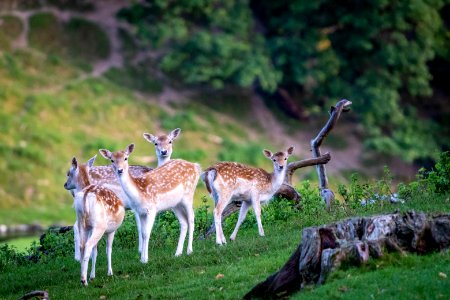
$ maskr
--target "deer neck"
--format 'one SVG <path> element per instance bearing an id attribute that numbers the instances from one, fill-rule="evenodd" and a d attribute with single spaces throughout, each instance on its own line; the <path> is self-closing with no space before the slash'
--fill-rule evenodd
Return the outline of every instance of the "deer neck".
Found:
<path id="1" fill-rule="evenodd" d="M 286 172 L 286 167 L 284 167 L 281 171 L 279 170 L 274 170 L 271 174 L 271 181 L 272 187 L 271 189 L 274 194 L 281 186 L 283 184 Z"/>
<path id="2" fill-rule="evenodd" d="M 159 167 L 168 162 L 169 160 L 170 162 L 170 157 L 168 156 L 164 157 L 158 156 L 158 163 L 157 167 Z"/>
<path id="3" fill-rule="evenodd" d="M 89 174 L 86 166 L 85 165 L 81 165 L 78 169 L 78 173 L 76 182 L 76 186 L 75 193 L 78 192 L 79 192 L 91 184 Z"/>
<path id="4" fill-rule="evenodd" d="M 126 196 L 134 203 L 142 201 L 141 200 L 141 196 L 142 190 L 140 189 L 139 188 L 137 179 L 131 176 L 129 169 L 121 175 L 117 175 L 119 181 Z"/>

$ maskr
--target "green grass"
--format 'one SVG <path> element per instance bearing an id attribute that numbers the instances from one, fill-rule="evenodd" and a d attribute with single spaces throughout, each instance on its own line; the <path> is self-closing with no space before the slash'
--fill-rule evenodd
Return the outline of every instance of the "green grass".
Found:
<path id="1" fill-rule="evenodd" d="M 442 273 L 450 277 L 450 251 L 423 256 L 419 256 L 414 254 L 410 254 L 403 256 L 396 254 L 389 255 L 380 260 L 372 261 L 360 268 L 352 268 L 348 270 L 342 270 L 332 273 L 328 281 L 325 285 L 312 289 L 308 289 L 304 292 L 297 293 L 292 299 L 447 299 L 450 295 L 450 279 L 443 277 Z"/>
<path id="2" fill-rule="evenodd" d="M 175 141 L 173 157 L 186 159 L 198 162 L 205 168 L 221 158 L 229 141 L 234 145 L 232 154 L 246 162 L 254 155 L 249 149 L 255 149 L 260 159 L 253 162 L 262 162 L 261 166 L 270 169 L 270 163 L 261 153 L 262 148 L 272 148 L 262 138 L 251 140 L 238 121 L 230 118 L 221 118 L 219 113 L 201 104 L 180 105 L 171 111 L 166 111 L 157 104 L 155 97 L 144 100 L 134 97 L 134 87 L 123 86 L 108 77 L 79 79 L 84 72 L 76 62 L 64 59 L 64 55 L 52 51 L 50 42 L 49 49 L 36 47 L 43 52 L 24 50 L 0 53 L 0 103 L 1 109 L 0 136 L 0 172 L 9 176 L 0 176 L 0 218 L 4 224 L 37 222 L 47 226 L 55 223 L 70 224 L 74 221 L 71 197 L 63 187 L 66 172 L 74 155 L 84 162 L 97 153 L 99 148 L 120 149 L 132 142 L 136 143 L 136 152 L 131 159 L 132 164 L 156 164 L 154 147 L 142 138 L 143 131 L 156 134 L 160 131 L 167 132 L 178 127 L 182 128 L 182 135 Z M 60 30 L 51 15 L 39 15 L 33 20 L 35 29 L 41 28 L 48 34 L 48 27 L 56 26 L 53 30 Z M 201 203 L 200 198 L 208 193 L 200 182 L 195 197 L 196 204 Z M 99 156 L 95 164 L 101 165 L 110 163 Z M 218 143 L 211 136 L 221 137 L 222 142 Z"/>
<path id="3" fill-rule="evenodd" d="M 34 242 L 38 242 L 39 241 L 39 237 L 38 236 L 35 236 L 31 237 L 22 237 L 16 238 L 10 241 L 2 241 L 1 240 L 0 245 L 5 244 L 7 244 L 15 248 L 19 252 L 26 252 L 26 250 L 30 248 L 32 243 Z"/>
<path id="4" fill-rule="evenodd" d="M 122 226 L 116 236 L 113 253 L 113 277 L 106 276 L 106 258 L 104 252 L 104 241 L 99 247 L 99 256 L 97 262 L 97 278 L 86 287 L 82 287 L 79 282 L 79 264 L 72 259 L 73 251 L 71 243 L 67 244 L 69 249 L 60 249 L 57 256 L 40 263 L 21 266 L 7 266 L 0 273 L 0 298 L 9 299 L 17 299 L 28 291 L 40 289 L 47 290 L 52 298 L 61 299 L 98 298 L 103 296 L 109 299 L 144 299 L 148 298 L 167 299 L 179 298 L 194 299 L 239 299 L 255 285 L 280 268 L 296 248 L 301 238 L 301 231 L 304 227 L 328 223 L 355 215 L 371 215 L 383 212 L 391 212 L 399 207 L 401 211 L 419 209 L 434 213 L 448 211 L 449 206 L 448 196 L 435 196 L 428 198 L 416 197 L 401 206 L 389 204 L 346 210 L 334 208 L 330 214 L 319 204 L 287 216 L 278 216 L 270 222 L 271 215 L 284 210 L 282 201 L 276 201 L 263 208 L 263 221 L 266 237 L 259 237 L 253 214 L 250 215 L 244 223 L 235 242 L 230 242 L 225 246 L 215 246 L 214 238 L 194 241 L 194 252 L 191 256 L 174 257 L 178 232 L 168 238 L 160 232 L 164 230 L 157 225 L 150 240 L 149 263 L 144 265 L 139 262 L 139 256 L 136 249 L 137 241 L 129 241 L 123 233 L 130 228 Z M 450 296 L 449 279 L 439 275 L 440 272 L 450 275 L 450 253 L 448 251 L 422 256 L 408 253 L 405 257 L 395 253 L 387 255 L 379 260 L 370 260 L 368 264 L 360 268 L 346 267 L 331 274 L 325 285 L 317 287 L 309 287 L 293 295 L 293 299 L 305 298 L 310 299 L 366 299 L 371 298 L 396 299 L 412 299 L 441 298 L 446 299 Z M 229 218 L 225 225 L 225 235 L 229 236 L 237 219 Z"/>

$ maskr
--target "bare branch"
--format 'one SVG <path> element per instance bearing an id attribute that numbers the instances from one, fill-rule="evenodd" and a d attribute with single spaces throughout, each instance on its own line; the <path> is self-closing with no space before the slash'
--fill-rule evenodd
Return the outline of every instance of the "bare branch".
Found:
<path id="1" fill-rule="evenodd" d="M 292 184 L 292 177 L 294 173 L 297 169 L 309 166 L 312 166 L 320 164 L 326 164 L 329 160 L 330 162 L 331 156 L 328 152 L 323 155 L 319 157 L 316 157 L 302 160 L 289 163 L 287 169 L 285 180 L 285 183 Z"/>
<path id="2" fill-rule="evenodd" d="M 336 105 L 336 107 L 331 107 L 330 113 L 330 117 L 328 121 L 316 137 L 316 138 L 311 141 L 311 148 L 313 157 L 321 157 L 320 147 L 323 141 L 336 124 L 343 110 L 345 112 L 349 110 L 349 106 L 353 103 L 345 99 L 341 99 Z M 318 172 L 319 178 L 319 185 L 320 189 L 324 189 L 328 188 L 328 181 L 325 169 L 325 166 L 323 164 L 315 166 Z"/>
<path id="3" fill-rule="evenodd" d="M 22 296 L 19 300 L 25 300 L 29 299 L 38 298 L 44 300 L 48 300 L 49 298 L 48 292 L 47 291 L 43 291 L 37 290 L 35 291 L 33 291 Z"/>

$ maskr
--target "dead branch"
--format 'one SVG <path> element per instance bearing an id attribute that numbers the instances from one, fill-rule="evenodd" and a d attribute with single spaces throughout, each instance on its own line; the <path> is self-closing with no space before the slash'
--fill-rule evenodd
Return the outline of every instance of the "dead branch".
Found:
<path id="1" fill-rule="evenodd" d="M 334 108 L 332 105 L 330 112 L 330 117 L 326 124 L 315 138 L 311 142 L 311 150 L 314 158 L 321 157 L 320 147 L 324 140 L 336 124 L 342 112 L 346 112 L 350 110 L 349 106 L 353 103 L 345 99 L 341 99 Z M 316 169 L 318 173 L 319 181 L 319 186 L 321 193 L 322 198 L 326 204 L 328 209 L 330 208 L 331 204 L 334 200 L 334 194 L 328 187 L 328 179 L 326 174 L 326 170 L 324 164 L 316 165 Z"/>
<path id="2" fill-rule="evenodd" d="M 47 291 L 43 291 L 37 290 L 28 293 L 22 296 L 19 300 L 24 300 L 36 298 L 36 297 L 43 300 L 48 300 L 49 298 L 48 292 Z"/>
<path id="3" fill-rule="evenodd" d="M 292 178 L 295 171 L 300 168 L 328 163 L 330 161 L 331 157 L 330 153 L 325 153 L 325 154 L 318 157 L 311 158 L 293 162 L 289 163 L 287 169 L 285 180 L 285 183 L 292 185 Z"/>

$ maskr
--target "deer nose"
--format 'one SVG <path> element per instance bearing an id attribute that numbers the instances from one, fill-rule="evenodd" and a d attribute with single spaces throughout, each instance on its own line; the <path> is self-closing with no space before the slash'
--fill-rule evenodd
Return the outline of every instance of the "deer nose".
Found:
<path id="1" fill-rule="evenodd" d="M 279 168 L 281 171 L 284 167 L 285 166 L 279 166 Z"/>
<path id="2" fill-rule="evenodd" d="M 67 189 L 67 183 L 68 182 L 64 183 L 64 188 Z"/>
<path id="3" fill-rule="evenodd" d="M 123 172 L 123 169 L 118 169 L 117 171 L 120 176 Z"/>
<path id="4" fill-rule="evenodd" d="M 167 150 L 162 150 L 161 153 L 163 155 L 167 155 L 168 150 L 167 152 Z"/>

